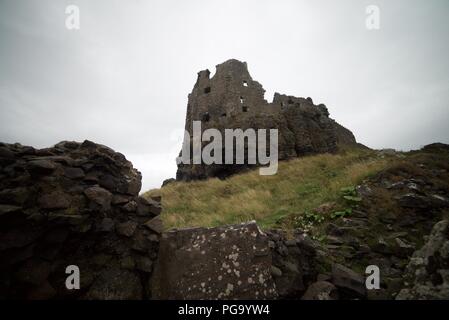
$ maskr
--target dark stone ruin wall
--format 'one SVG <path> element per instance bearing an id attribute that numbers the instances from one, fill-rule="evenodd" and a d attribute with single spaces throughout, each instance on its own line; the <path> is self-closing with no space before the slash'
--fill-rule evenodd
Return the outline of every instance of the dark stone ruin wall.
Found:
<path id="1" fill-rule="evenodd" d="M 162 232 L 161 207 L 159 202 L 140 197 L 141 175 L 123 155 L 101 145 L 86 141 L 82 143 L 62 142 L 51 148 L 38 150 L 16 144 L 0 144 L 0 298 L 5 299 L 204 299 L 262 299 L 299 297 L 316 275 L 314 264 L 314 249 L 301 236 L 289 241 L 281 231 L 261 232 L 255 222 L 238 225 L 213 228 L 199 228 Z M 68 290 L 65 285 L 67 277 L 66 268 L 71 265 L 79 266 L 80 273 L 80 290 Z"/>
<path id="2" fill-rule="evenodd" d="M 0 144 L 0 298 L 57 299 L 142 299 L 151 295 L 149 281 L 154 260 L 157 256 L 159 237 L 162 227 L 158 216 L 161 210 L 160 203 L 137 196 L 141 187 L 141 175 L 123 155 L 101 145 L 86 141 L 82 143 L 62 142 L 51 148 L 38 150 L 16 144 Z M 76 265 L 80 268 L 81 290 L 67 290 L 65 282 L 68 275 L 65 271 L 68 265 Z"/>
<path id="3" fill-rule="evenodd" d="M 338 124 L 329 117 L 329 112 L 324 104 L 315 105 L 311 98 L 299 98 L 276 93 L 272 103 L 268 103 L 264 98 L 265 91 L 260 83 L 252 79 L 248 71 L 246 63 L 235 60 L 229 60 L 216 66 L 216 74 L 211 79 L 209 70 L 199 71 L 197 81 L 188 99 L 185 129 L 190 133 L 192 144 L 192 121 L 201 121 L 203 131 L 209 128 L 214 128 L 220 130 L 224 138 L 224 129 L 279 129 L 279 160 L 316 153 L 335 152 L 339 144 L 356 144 L 355 139 L 351 132 Z M 185 180 L 204 179 L 210 177 L 225 177 L 250 167 L 246 162 L 244 165 L 202 165 L 182 164 L 178 165 L 177 180 Z"/>

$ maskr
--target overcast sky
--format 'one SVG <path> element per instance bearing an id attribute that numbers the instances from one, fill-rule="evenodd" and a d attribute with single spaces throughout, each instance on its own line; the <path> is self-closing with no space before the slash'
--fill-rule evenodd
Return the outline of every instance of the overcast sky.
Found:
<path id="1" fill-rule="evenodd" d="M 124 154 L 143 174 L 143 190 L 160 186 L 163 179 L 176 176 L 175 158 L 180 149 L 188 95 L 195 83 L 198 71 L 208 68 L 214 74 L 216 65 L 231 58 L 247 61 L 251 76 L 265 87 L 267 100 L 272 101 L 274 92 L 313 98 L 316 103 L 326 103 L 332 117 L 355 133 L 357 140 L 373 148 L 391 147 L 406 150 L 437 141 L 449 143 L 449 0 L 408 0 L 368 1 L 358 0 L 260 1 L 216 1 L 84 0 L 0 0 L 0 141 L 43 147 L 51 146 L 62 140 L 90 140 L 107 145 Z M 80 30 L 68 30 L 65 25 L 66 16 L 65 9 L 71 3 L 80 8 Z M 367 5 L 377 5 L 380 9 L 380 30 L 366 29 Z"/>

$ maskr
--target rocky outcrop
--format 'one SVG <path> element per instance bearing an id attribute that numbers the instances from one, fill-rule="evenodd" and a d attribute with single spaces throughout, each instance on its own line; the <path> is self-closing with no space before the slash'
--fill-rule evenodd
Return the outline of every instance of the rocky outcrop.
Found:
<path id="1" fill-rule="evenodd" d="M 339 145 L 356 145 L 356 140 L 351 132 L 337 123 L 329 117 L 329 112 L 324 104 L 314 104 L 311 98 L 299 98 L 276 93 L 271 104 L 264 99 L 265 91 L 260 83 L 252 79 L 248 71 L 246 63 L 232 59 L 216 66 L 216 74 L 211 79 L 209 70 L 199 72 L 197 81 L 188 99 L 185 129 L 190 135 L 190 140 L 183 143 L 192 144 L 193 134 L 193 121 L 201 121 L 202 131 L 212 128 L 219 130 L 224 138 L 224 129 L 279 129 L 278 151 L 280 160 L 316 153 L 335 152 Z M 252 166 L 246 160 L 244 164 L 225 165 L 183 164 L 178 164 L 177 180 L 204 179 L 210 177 L 218 177 L 223 178 Z"/>
<path id="2" fill-rule="evenodd" d="M 157 256 L 160 229 L 155 221 L 161 210 L 160 203 L 139 197 L 141 185 L 141 175 L 123 155 L 101 145 L 88 141 L 82 143 L 62 142 L 51 148 L 37 150 L 17 144 L 0 144 L 0 298 L 57 299 L 75 298 L 86 299 L 141 299 L 149 296 L 149 280 L 154 260 Z M 67 267 L 73 265 L 80 269 L 80 290 L 68 290 L 65 285 Z"/>
<path id="3" fill-rule="evenodd" d="M 366 148 L 368 147 L 362 145 L 358 143 L 356 143 L 356 139 L 353 133 L 348 129 L 339 124 L 335 121 L 333 121 L 334 123 L 336 142 L 338 146 L 358 146 Z"/>
<path id="4" fill-rule="evenodd" d="M 317 251 L 317 244 L 298 230 L 293 235 L 289 235 L 285 232 L 280 230 L 271 230 L 266 232 L 270 240 L 269 245 L 271 249 L 272 261 L 272 274 L 276 287 L 277 293 L 280 299 L 299 299 L 311 283 L 314 282 L 318 274 L 316 261 Z"/>
<path id="5" fill-rule="evenodd" d="M 447 145 L 435 144 L 423 148 L 424 153 L 420 151 L 405 156 L 399 152 L 389 153 L 379 153 L 378 157 L 396 159 L 387 169 L 372 177 L 353 189 L 356 197 L 349 197 L 345 201 L 346 211 L 341 211 L 342 217 L 336 217 L 308 229 L 309 237 L 318 238 L 315 263 L 322 274 L 317 277 L 317 281 L 326 281 L 336 287 L 339 299 L 449 299 L 447 279 L 448 267 L 448 238 L 447 217 L 449 213 L 449 171 Z M 319 283 L 309 287 L 303 299 L 322 299 L 335 298 L 335 290 L 327 284 Z M 366 270 L 367 266 L 378 266 L 380 274 L 380 289 L 365 290 Z M 320 205 L 313 213 L 321 217 L 329 216 L 328 208 L 337 204 Z"/>
<path id="6" fill-rule="evenodd" d="M 444 220 L 437 223 L 434 227 L 431 233 L 423 247 L 414 253 L 406 269 L 406 280 L 409 285 L 407 288 L 401 290 L 396 299 L 401 300 L 412 300 L 423 299 L 432 300 L 449 299 L 449 220 Z"/>

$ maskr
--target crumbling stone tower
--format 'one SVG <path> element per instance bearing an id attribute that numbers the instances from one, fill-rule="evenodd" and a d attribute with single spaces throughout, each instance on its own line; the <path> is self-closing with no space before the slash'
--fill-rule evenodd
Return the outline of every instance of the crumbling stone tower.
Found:
<path id="1" fill-rule="evenodd" d="M 335 152 L 339 144 L 355 144 L 356 140 L 351 132 L 338 124 L 329 117 L 329 112 L 324 104 L 315 105 L 311 98 L 299 98 L 275 93 L 273 102 L 269 103 L 264 98 L 265 91 L 260 83 L 252 79 L 248 71 L 246 62 L 232 59 L 216 66 L 216 74 L 211 79 L 209 70 L 200 71 L 195 85 L 188 99 L 185 129 L 193 136 L 192 127 L 193 121 L 201 121 L 203 131 L 209 128 L 219 129 L 224 135 L 224 129 L 270 129 L 277 128 L 279 132 L 279 160 L 316 153 Z M 223 178 L 249 167 L 249 164 L 239 165 L 208 165 L 178 164 L 177 180 L 183 180 L 202 179 L 215 176 Z"/>

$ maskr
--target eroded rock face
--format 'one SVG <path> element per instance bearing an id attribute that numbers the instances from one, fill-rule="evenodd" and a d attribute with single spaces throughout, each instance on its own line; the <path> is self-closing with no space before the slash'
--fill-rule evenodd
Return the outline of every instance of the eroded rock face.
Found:
<path id="1" fill-rule="evenodd" d="M 432 299 L 449 299 L 449 220 L 444 220 L 437 223 L 434 227 L 431 233 L 423 247 L 414 253 L 407 267 L 406 276 L 409 283 L 409 287 L 401 290 L 396 299 L 401 300 Z"/>
<path id="2" fill-rule="evenodd" d="M 357 144 L 353 134 L 330 118 L 327 108 L 324 104 L 315 105 L 311 98 L 299 98 L 276 93 L 271 103 L 267 102 L 264 97 L 265 91 L 260 83 L 252 79 L 248 71 L 246 63 L 232 59 L 216 66 L 216 74 L 211 79 L 209 70 L 199 72 L 197 81 L 188 99 L 185 129 L 189 132 L 192 144 L 193 130 L 193 121 L 201 121 L 202 131 L 211 128 L 218 129 L 224 138 L 224 130 L 240 128 L 244 130 L 250 128 L 257 129 L 279 129 L 279 160 L 316 153 L 333 152 L 337 150 L 338 145 Z M 196 165 L 182 164 L 178 165 L 177 180 L 204 179 L 210 177 L 225 177 L 252 166 L 246 161 L 241 165 Z"/>
<path id="3" fill-rule="evenodd" d="M 198 228 L 169 231 L 163 234 L 161 238 L 159 256 L 152 279 L 152 293 L 154 299 L 271 299 L 277 296 L 274 283 L 271 274 L 271 253 L 268 244 L 268 237 L 260 231 L 255 223 L 248 223 L 239 225 L 213 228 Z"/>
<path id="4" fill-rule="evenodd" d="M 148 297 L 148 280 L 152 270 L 152 265 L 157 255 L 159 234 L 147 226 L 161 211 L 160 204 L 154 201 L 146 200 L 138 196 L 141 185 L 141 175 L 123 155 L 109 148 L 89 141 L 81 143 L 63 141 L 52 148 L 38 150 L 16 144 L 0 144 L 0 298 L 59 299 L 79 298 L 84 299 L 140 299 Z M 80 267 L 81 290 L 67 290 L 65 282 L 68 275 L 64 272 L 69 264 Z"/>

